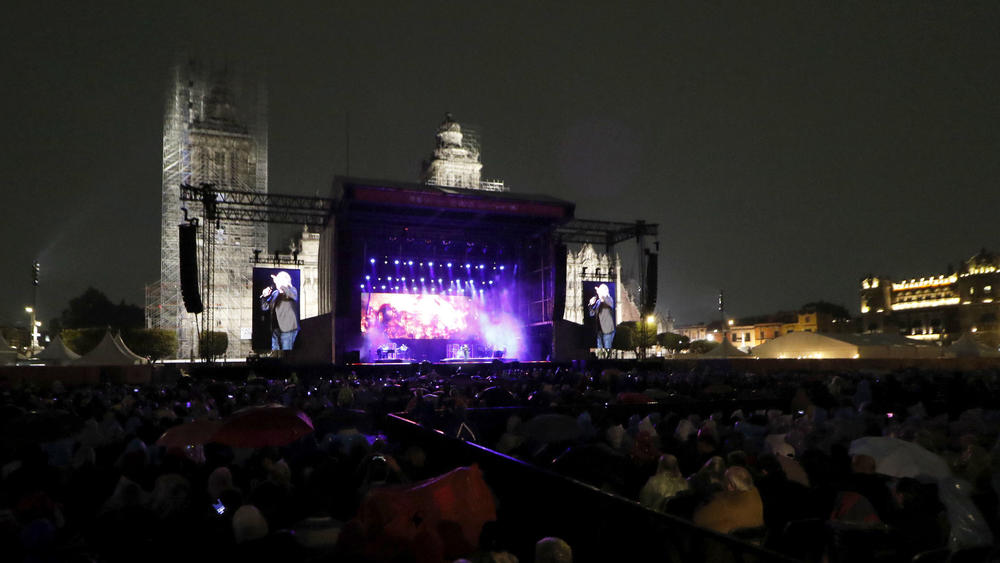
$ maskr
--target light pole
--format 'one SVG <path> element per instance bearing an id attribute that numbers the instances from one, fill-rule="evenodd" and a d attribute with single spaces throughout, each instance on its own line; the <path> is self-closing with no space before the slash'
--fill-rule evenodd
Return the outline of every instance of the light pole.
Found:
<path id="1" fill-rule="evenodd" d="M 29 311 L 31 315 L 31 345 L 32 353 L 39 347 L 38 338 L 39 334 L 38 329 L 41 323 L 36 321 L 37 299 L 37 291 L 39 283 L 40 271 L 40 265 L 37 260 L 32 263 L 32 284 L 33 290 L 31 310 Z"/>
<path id="2" fill-rule="evenodd" d="M 35 308 L 31 306 L 26 306 L 25 310 L 30 316 L 30 326 L 31 336 L 30 351 L 32 354 L 38 345 L 37 336 L 38 335 L 36 321 L 36 317 Z"/>

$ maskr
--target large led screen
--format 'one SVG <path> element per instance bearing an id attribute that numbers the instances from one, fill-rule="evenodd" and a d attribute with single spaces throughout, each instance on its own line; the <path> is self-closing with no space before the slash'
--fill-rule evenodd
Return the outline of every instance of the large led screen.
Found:
<path id="1" fill-rule="evenodd" d="M 381 334 L 390 339 L 447 339 L 457 337 L 468 330 L 472 314 L 472 303 L 469 297 L 429 294 L 367 293 L 361 293 L 362 304 L 361 333 Z"/>

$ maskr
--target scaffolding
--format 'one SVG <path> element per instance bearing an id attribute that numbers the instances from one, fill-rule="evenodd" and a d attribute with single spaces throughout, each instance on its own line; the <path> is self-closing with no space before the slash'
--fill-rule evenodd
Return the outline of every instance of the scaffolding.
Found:
<path id="1" fill-rule="evenodd" d="M 190 61 L 174 67 L 168 92 L 164 123 L 161 216 L 161 269 L 159 282 L 147 288 L 146 326 L 177 331 L 179 357 L 195 356 L 198 331 L 219 331 L 227 333 L 229 342 L 227 357 L 246 357 L 250 352 L 250 329 L 253 317 L 252 270 L 249 259 L 255 249 L 267 249 L 267 227 L 265 223 L 227 224 L 206 220 L 204 201 L 181 201 L 181 186 L 208 182 L 221 188 L 260 194 L 267 194 L 267 148 L 266 89 L 252 73 L 226 67 L 222 69 Z M 198 217 L 203 230 L 197 246 L 201 291 L 207 310 L 197 319 L 185 311 L 181 294 L 177 226 L 183 222 L 186 210 L 187 217 Z"/>

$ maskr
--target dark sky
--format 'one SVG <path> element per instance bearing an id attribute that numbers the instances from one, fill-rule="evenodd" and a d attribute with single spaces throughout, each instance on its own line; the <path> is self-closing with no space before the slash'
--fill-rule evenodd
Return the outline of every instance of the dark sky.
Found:
<path id="1" fill-rule="evenodd" d="M 321 8 L 279 8 L 276 2 L 66 2 L 44 9 L 27 2 L 5 10 L 0 55 L 3 70 L 0 232 L 0 271 L 5 279 L 0 324 L 24 324 L 23 306 L 30 302 L 30 263 L 41 260 L 40 318 L 47 321 L 90 284 L 117 300 L 142 304 L 144 285 L 158 278 L 162 116 L 169 65 L 180 51 L 252 61 L 268 71 L 271 192 L 309 194 L 327 190 L 334 174 L 345 172 L 344 115 L 351 113 L 351 174 L 413 182 L 446 110 L 481 130 L 485 177 L 504 179 L 513 191 L 548 194 L 577 202 L 578 217 L 659 223 L 661 236 L 660 308 L 684 323 L 713 319 L 717 290 L 725 287 L 728 312 L 741 316 L 797 307 L 810 300 L 827 299 L 856 311 L 858 280 L 868 271 L 900 277 L 936 273 L 985 247 L 996 249 L 1000 166 L 1000 2 L 854 2 L 628 2 L 320 2 Z"/>

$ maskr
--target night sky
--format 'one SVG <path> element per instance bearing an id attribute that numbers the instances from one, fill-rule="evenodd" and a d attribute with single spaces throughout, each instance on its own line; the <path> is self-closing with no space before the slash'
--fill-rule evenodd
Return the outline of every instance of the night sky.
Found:
<path id="1" fill-rule="evenodd" d="M 334 174 L 345 173 L 345 115 L 351 114 L 351 175 L 415 182 L 445 111 L 480 130 L 485 178 L 502 178 L 514 192 L 547 194 L 577 202 L 577 217 L 623 221 L 641 219 L 661 225 L 659 308 L 684 324 L 715 319 L 716 292 L 725 287 L 728 313 L 739 316 L 791 309 L 821 298 L 857 311 L 859 279 L 869 272 L 905 277 L 940 273 L 984 247 L 1000 250 L 997 238 L 1000 116 L 1000 2 L 647 2 L 321 2 L 322 8 L 277 8 L 276 2 L 64 2 L 42 9 L 27 1 L 5 11 L 2 32 L 3 203 L 0 207 L 0 270 L 5 281 L 0 307 L 0 325 L 26 324 L 23 307 L 31 301 L 30 263 L 41 261 L 40 319 L 47 322 L 88 286 L 96 286 L 116 301 L 143 303 L 143 286 L 158 279 L 162 122 L 169 67 L 178 53 L 254 62 L 268 73 L 270 189 L 273 193 L 327 194 Z"/>

